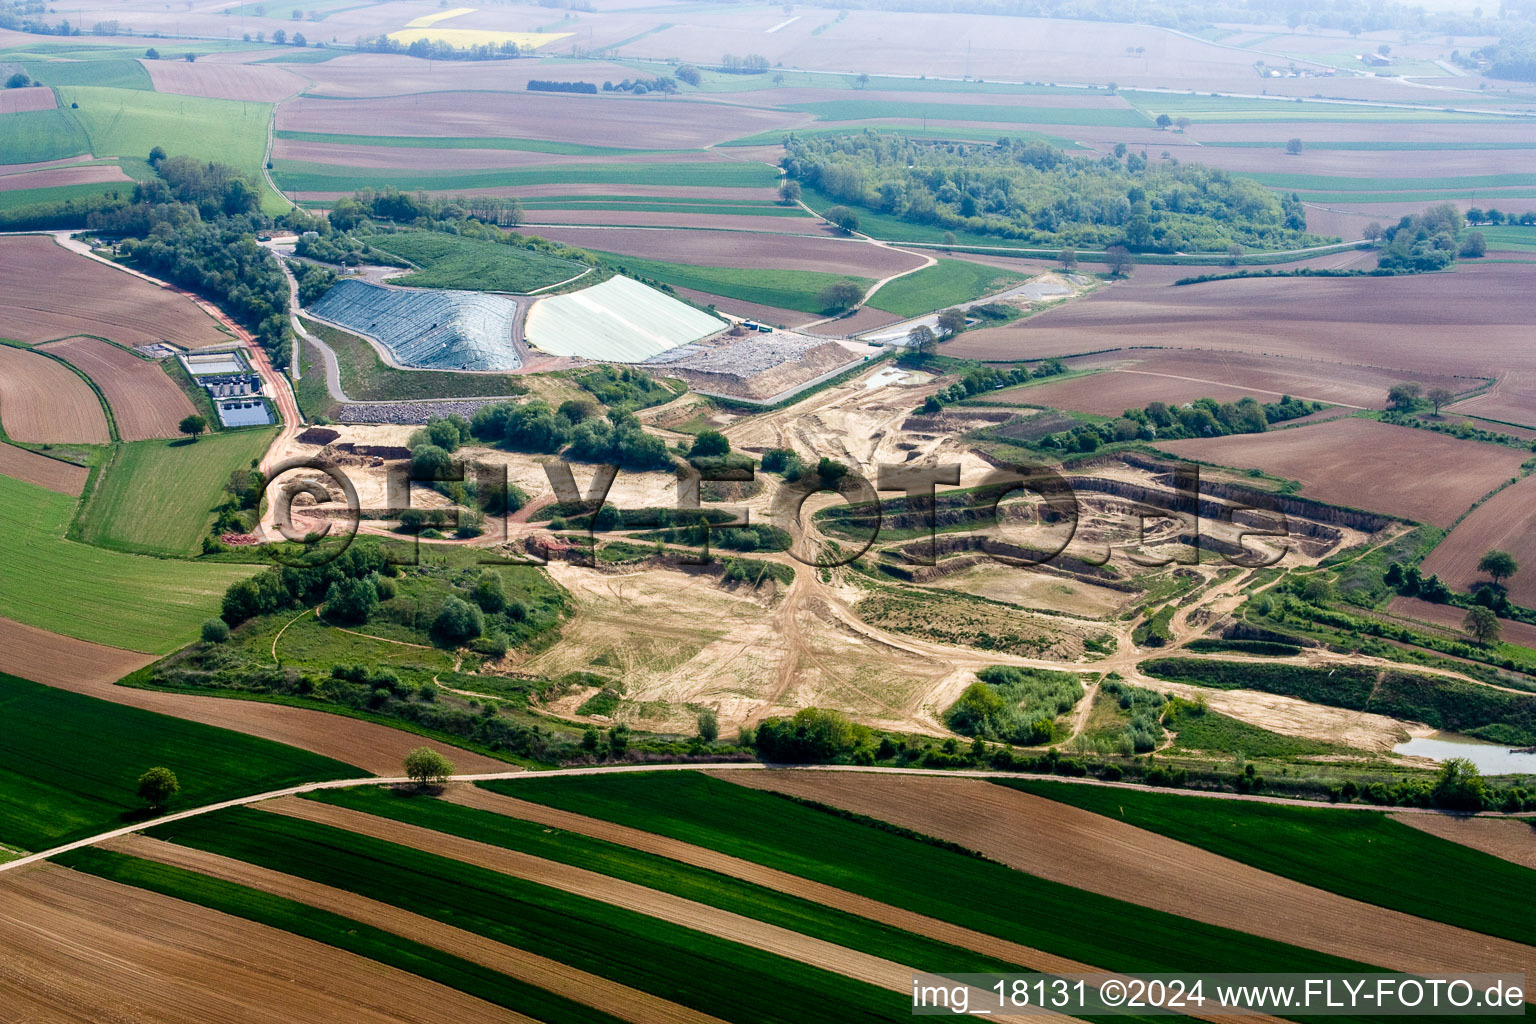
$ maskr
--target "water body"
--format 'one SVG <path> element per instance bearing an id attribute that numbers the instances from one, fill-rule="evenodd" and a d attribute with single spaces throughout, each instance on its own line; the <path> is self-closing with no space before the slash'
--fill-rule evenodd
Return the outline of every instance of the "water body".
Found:
<path id="1" fill-rule="evenodd" d="M 1536 754 L 1512 752 L 1508 746 L 1491 744 L 1464 738 L 1451 738 L 1443 736 L 1416 737 L 1394 747 L 1394 752 L 1401 754 L 1428 757 L 1442 762 L 1457 757 L 1468 759 L 1484 774 L 1536 774 Z"/>

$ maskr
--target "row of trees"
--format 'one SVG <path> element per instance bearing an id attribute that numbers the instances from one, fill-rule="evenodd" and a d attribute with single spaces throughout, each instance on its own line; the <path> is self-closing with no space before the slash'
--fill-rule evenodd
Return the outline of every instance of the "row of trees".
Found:
<path id="1" fill-rule="evenodd" d="M 832 136 L 788 136 L 783 164 L 788 177 L 815 189 L 838 203 L 824 215 L 845 231 L 858 230 L 857 206 L 912 222 L 958 231 L 1017 239 L 1047 246 L 1122 246 L 1131 251 L 1227 251 L 1230 247 L 1279 249 L 1303 246 L 1319 240 L 1305 233 L 1305 211 L 1296 195 L 1277 195 L 1252 180 L 1198 164 L 1154 165 L 1122 146 L 1098 159 L 1076 159 L 1045 143 L 1004 137 L 995 144 L 938 143 L 867 132 Z"/>
<path id="2" fill-rule="evenodd" d="M 1073 452 L 1093 452 L 1102 444 L 1135 440 L 1170 440 L 1264 432 L 1270 424 L 1300 418 L 1324 408 L 1322 404 L 1283 396 L 1280 402 L 1262 403 L 1249 396 L 1234 402 L 1221 403 L 1207 396 L 1181 406 L 1156 401 L 1140 409 L 1127 409 L 1120 418 L 1097 424 L 1083 423 L 1070 430 L 1047 435 L 1038 442 L 1041 447 Z"/>

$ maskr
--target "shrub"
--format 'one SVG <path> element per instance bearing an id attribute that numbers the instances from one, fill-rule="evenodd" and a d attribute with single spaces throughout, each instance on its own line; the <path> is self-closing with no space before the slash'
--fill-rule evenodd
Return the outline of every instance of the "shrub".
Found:
<path id="1" fill-rule="evenodd" d="M 336 620 L 355 623 L 365 623 L 378 605 L 378 593 L 370 579 L 342 579 L 331 585 L 327 591 L 325 601 L 325 613 L 327 617 Z"/>
<path id="2" fill-rule="evenodd" d="M 868 729 L 853 723 L 838 712 L 812 707 L 802 709 L 789 719 L 774 718 L 766 720 L 756 729 L 755 744 L 758 754 L 766 761 L 782 763 L 810 763 L 827 761 L 855 750 L 871 734 Z"/>
<path id="3" fill-rule="evenodd" d="M 448 597 L 433 625 L 433 632 L 443 641 L 454 644 L 462 643 L 480 636 L 484 630 L 484 619 L 480 609 L 456 597 Z"/>
<path id="4" fill-rule="evenodd" d="M 215 618 L 204 621 L 201 631 L 202 640 L 206 643 L 215 644 L 221 644 L 228 640 L 230 633 L 229 627 L 222 619 Z"/>
<path id="5" fill-rule="evenodd" d="M 455 766 L 446 756 L 428 747 L 423 746 L 411 750 L 405 758 L 403 764 L 405 775 L 419 786 L 444 783 L 454 774 Z"/>
<path id="6" fill-rule="evenodd" d="M 713 743 L 718 739 L 719 733 L 718 717 L 715 711 L 711 709 L 707 709 L 699 713 L 697 720 L 699 738 L 707 743 Z"/>
<path id="7" fill-rule="evenodd" d="M 501 577 L 493 572 L 487 571 L 482 573 L 475 585 L 472 595 L 474 602 L 485 612 L 494 614 L 503 610 L 507 602 Z"/>

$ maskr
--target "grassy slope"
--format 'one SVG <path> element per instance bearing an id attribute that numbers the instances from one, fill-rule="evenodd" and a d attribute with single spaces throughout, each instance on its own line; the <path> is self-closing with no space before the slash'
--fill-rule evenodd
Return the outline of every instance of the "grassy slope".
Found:
<path id="1" fill-rule="evenodd" d="M 1419 831 L 1378 813 L 1229 801 L 1031 780 L 1010 780 L 1002 784 L 1109 816 L 1301 882 L 1367 902 L 1527 944 L 1536 943 L 1536 927 L 1527 911 L 1536 901 L 1536 871 Z"/>
<path id="2" fill-rule="evenodd" d="M 433 288 L 457 288 L 522 293 L 559 283 L 581 273 L 584 268 L 581 264 L 514 246 L 437 232 L 408 232 L 368 236 L 366 242 L 423 269 L 396 279 L 392 283 Z"/>
<path id="3" fill-rule="evenodd" d="M 0 213 L 40 204 L 50 204 L 96 196 L 115 192 L 126 195 L 132 191 L 133 182 L 115 182 L 91 183 L 0 191 Z M 5 115 L 11 117 L 22 115 Z"/>
<path id="4" fill-rule="evenodd" d="M 689 772 L 485 783 L 487 789 L 636 827 L 739 857 L 1110 970 L 1251 970 L 1256 963 L 1273 970 L 1350 970 L 1340 959 L 1100 896 L 794 804 L 782 798 Z"/>
<path id="5" fill-rule="evenodd" d="M 153 554 L 194 555 L 211 521 L 213 508 L 227 497 L 223 488 L 233 470 L 245 468 L 263 453 L 277 431 L 272 428 L 209 434 L 190 444 L 185 440 L 150 440 L 122 445 L 81 515 L 82 540 L 115 550 Z"/>
<path id="6" fill-rule="evenodd" d="M 286 898 L 172 866 L 109 851 L 85 848 L 54 858 L 61 865 L 121 883 L 179 899 L 323 943 L 436 982 L 499 1006 L 532 1015 L 546 1024 L 618 1024 L 618 1019 L 482 966 L 363 923 Z"/>
<path id="7" fill-rule="evenodd" d="M 288 191 L 317 192 L 335 191 L 350 192 L 365 186 L 393 185 L 403 190 L 455 191 L 467 189 L 549 184 L 624 184 L 714 187 L 775 187 L 779 176 L 765 164 L 716 162 L 706 163 L 638 163 L 551 165 L 546 167 L 433 174 L 406 170 L 375 170 L 293 161 L 276 161 L 274 173 L 280 186 Z"/>
<path id="8" fill-rule="evenodd" d="M 0 151 L 6 163 L 29 163 L 61 159 L 89 152 L 90 143 L 79 125 L 66 108 L 12 113 L 0 118 Z"/>
<path id="9" fill-rule="evenodd" d="M 611 253 L 598 253 L 613 265 L 631 274 L 679 287 L 694 289 L 723 297 L 809 313 L 821 312 L 823 304 L 816 298 L 822 289 L 836 281 L 853 280 L 866 290 L 873 283 L 873 279 L 813 271 L 723 268 L 681 264 Z"/>
<path id="10" fill-rule="evenodd" d="M 896 994 L 643 914 L 447 858 L 326 826 L 251 810 L 239 809 L 157 827 L 152 835 L 345 889 L 459 927 L 741 1024 L 799 1024 L 805 1020 L 890 1021 L 905 1018 L 907 1000 Z"/>
<path id="11" fill-rule="evenodd" d="M 166 653 L 192 640 L 200 623 L 216 612 L 225 587 L 255 571 L 250 566 L 169 561 L 110 551 L 62 539 L 77 502 L 71 497 L 0 475 L 0 615 L 69 636 L 147 653 Z"/>
<path id="12" fill-rule="evenodd" d="M 329 345 L 337 356 L 343 392 L 351 399 L 359 401 L 383 401 L 428 398 L 492 397 L 519 393 L 520 384 L 510 375 L 457 373 L 440 371 L 406 371 L 387 366 L 368 342 L 351 334 L 303 317 L 306 329 Z M 317 358 L 313 367 L 306 367 L 304 373 L 318 382 L 315 386 L 320 392 L 324 392 L 324 368 Z"/>
<path id="13" fill-rule="evenodd" d="M 38 61 L 21 63 L 20 68 L 37 80 L 49 86 L 100 86 L 150 91 L 154 88 L 149 74 L 138 60 L 123 58 L 112 58 L 100 60 L 80 61 Z"/>
<path id="14" fill-rule="evenodd" d="M 0 798 L 0 842 L 37 850 L 116 827 L 135 817 L 142 806 L 135 793 L 137 777 L 150 766 L 163 765 L 175 772 L 182 787 L 171 808 L 180 809 L 320 779 L 357 777 L 366 774 L 357 768 L 292 747 L 238 733 L 133 708 L 0 674 Z"/>
<path id="15" fill-rule="evenodd" d="M 984 956 L 710 871 L 613 843 L 493 813 L 377 786 L 316 794 L 317 801 L 342 806 L 595 871 L 820 938 L 925 970 L 950 970 L 986 973 L 1020 968 Z"/>
<path id="16" fill-rule="evenodd" d="M 868 305 L 906 317 L 917 316 L 990 294 L 1026 280 L 1025 275 L 965 261 L 941 258 L 937 264 L 890 282 L 876 292 Z"/>

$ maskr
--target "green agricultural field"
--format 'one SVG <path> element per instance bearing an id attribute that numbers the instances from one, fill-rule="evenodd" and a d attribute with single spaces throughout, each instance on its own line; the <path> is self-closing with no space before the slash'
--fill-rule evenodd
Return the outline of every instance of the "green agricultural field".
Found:
<path id="1" fill-rule="evenodd" d="M 488 811 L 378 786 L 316 793 L 316 801 L 349 808 L 590 870 L 830 941 L 923 970 L 943 964 L 947 970 L 981 973 L 1017 970 L 1021 967 L 928 939 L 744 881 L 629 847 Z"/>
<path id="2" fill-rule="evenodd" d="M 264 190 L 264 209 L 278 203 L 269 213 L 286 209 L 289 204 L 268 192 L 262 175 L 267 129 L 273 105 L 267 103 L 235 101 L 94 86 L 70 86 L 57 89 L 63 106 L 78 102 L 80 108 L 72 111 L 85 131 L 89 151 L 98 157 L 109 156 L 144 157 L 156 144 L 172 155 L 185 155 L 226 163 L 246 173 Z"/>
<path id="3" fill-rule="evenodd" d="M 999 133 L 994 129 L 943 127 L 922 128 L 903 125 L 876 125 L 860 124 L 857 130 L 936 141 L 963 141 L 995 143 Z M 721 144 L 726 147 L 777 145 L 788 134 L 804 137 L 848 134 L 849 128 L 839 127 L 777 129 L 758 133 Z M 1067 151 L 1088 149 L 1068 138 L 1031 131 L 1009 130 L 1006 134 L 1012 138 L 1045 142 Z"/>
<path id="4" fill-rule="evenodd" d="M 439 232 L 403 232 L 368 236 L 362 240 L 421 269 L 416 272 L 394 279 L 392 283 L 431 288 L 457 288 L 518 293 L 525 293 L 557 284 L 579 275 L 586 269 L 582 264 L 520 247 Z"/>
<path id="5" fill-rule="evenodd" d="M 537 1016 L 544 1024 L 621 1024 L 615 1018 L 482 966 L 386 931 L 296 901 L 173 866 L 100 849 L 84 847 L 53 859 L 62 866 L 179 899 L 307 938 L 431 980 L 508 1009 Z"/>
<path id="6" fill-rule="evenodd" d="M 1282 876 L 1355 899 L 1526 944 L 1536 943 L 1536 926 L 1526 911 L 1536 899 L 1536 871 L 1400 824 L 1385 813 L 1221 800 L 1038 780 L 998 780 L 1000 784 L 1102 814 Z"/>
<path id="7" fill-rule="evenodd" d="M 1259 962 L 1275 970 L 1349 970 L 1344 960 L 1090 893 L 775 796 L 696 773 L 672 772 L 487 782 L 483 787 L 506 795 L 620 823 L 735 856 L 1109 970 L 1248 970 Z"/>
<path id="8" fill-rule="evenodd" d="M 635 155 L 670 151 L 598 146 L 554 141 L 493 137 L 380 136 L 280 130 L 275 133 L 276 139 L 331 144 L 394 148 L 470 149 L 525 151 L 561 155 Z"/>
<path id="9" fill-rule="evenodd" d="M 549 184 L 620 184 L 710 187 L 772 188 L 779 182 L 777 172 L 766 164 L 715 162 L 683 163 L 637 163 L 554 165 L 544 167 L 433 174 L 406 170 L 376 170 L 292 161 L 277 161 L 273 172 L 280 186 L 288 192 L 351 192 L 366 186 L 377 187 L 392 185 L 403 190 L 451 191 Z"/>
<path id="10" fill-rule="evenodd" d="M 0 213 L 19 210 L 29 206 L 59 203 L 73 199 L 80 199 L 117 192 L 127 196 L 133 189 L 133 182 L 109 182 L 43 187 L 45 188 L 0 191 Z M 23 115 L 6 115 L 10 117 Z"/>
<path id="11" fill-rule="evenodd" d="M 227 585 L 254 572 L 250 566 L 165 560 L 111 551 L 63 539 L 74 512 L 77 499 L 0 475 L 0 615 L 65 635 L 145 653 L 166 653 L 194 639 L 201 623 L 216 613 Z"/>
<path id="12" fill-rule="evenodd" d="M 150 767 L 162 764 L 176 773 L 181 789 L 171 808 L 181 809 L 318 780 L 358 777 L 367 774 L 349 765 L 285 745 L 38 684 L 0 673 L 0 791 L 0 842 L 36 851 L 116 827 L 135 818 L 142 806 L 135 793 L 138 775 Z"/>
<path id="13" fill-rule="evenodd" d="M 236 809 L 151 829 L 155 837 L 238 859 L 357 893 L 552 959 L 739 1024 L 789 1024 L 828 1019 L 849 1022 L 906 1020 L 909 998 L 738 943 L 710 936 L 682 925 L 466 863 L 332 827 L 253 810 Z"/>
<path id="14" fill-rule="evenodd" d="M 1361 191 L 1381 192 L 1390 190 L 1407 191 L 1477 190 L 1536 185 L 1536 174 L 1515 173 L 1492 175 L 1464 176 L 1383 178 L 1372 177 L 1367 179 L 1334 176 L 1294 174 L 1253 173 L 1246 175 L 1270 187 L 1299 191 L 1334 191 L 1338 192 Z"/>
<path id="15" fill-rule="evenodd" d="M 1526 251 L 1536 251 L 1536 227 L 1524 226 L 1500 226 L 1494 227 L 1482 226 L 1474 228 L 1483 234 L 1490 249 Z"/>
<path id="16" fill-rule="evenodd" d="M 183 555 L 196 554 L 213 518 L 213 508 L 229 497 L 224 488 L 234 470 L 247 468 L 264 453 L 277 431 L 273 428 L 207 434 L 190 443 L 186 439 L 142 441 L 119 445 L 80 518 L 81 540 L 104 547 L 133 553 Z"/>
<path id="17" fill-rule="evenodd" d="M 1498 115 L 1461 114 L 1434 110 L 1396 109 L 1359 104 L 1281 99 L 1268 100 L 1220 97 L 1203 94 L 1150 93 L 1133 90 L 1121 90 L 1120 95 L 1150 118 L 1165 113 L 1174 116 L 1185 116 L 1196 122 L 1248 123 L 1313 121 L 1322 122 L 1415 122 L 1430 123 L 1483 122 L 1500 119 Z"/>
<path id="18" fill-rule="evenodd" d="M 1138 110 L 1126 108 L 1076 108 L 981 105 L 936 102 L 930 103 L 860 99 L 849 99 L 786 105 L 786 109 L 806 112 L 828 121 L 890 120 L 897 119 L 1005 124 L 1081 125 L 1103 127 L 1146 128 L 1149 118 Z"/>
<path id="19" fill-rule="evenodd" d="M 870 306 L 906 317 L 918 316 L 960 303 L 980 298 L 1028 280 L 1026 276 L 997 268 L 953 259 L 940 259 L 936 264 L 890 282 L 880 288 L 869 302 Z"/>
<path id="20" fill-rule="evenodd" d="M 0 118 L 0 151 L 6 163 L 29 163 L 63 159 L 89 152 L 90 144 L 80 126 L 67 109 L 53 109 L 6 114 Z M 36 196 L 38 190 L 26 193 Z"/>
<path id="21" fill-rule="evenodd" d="M 712 205 L 701 202 L 697 204 L 661 201 L 657 202 L 642 199 L 630 200 L 575 200 L 541 199 L 522 202 L 523 209 L 532 211 L 549 210 L 581 211 L 658 212 L 679 214 L 753 216 L 804 218 L 808 216 L 803 209 L 767 203 L 748 205 L 735 205 L 719 201 Z"/>
<path id="22" fill-rule="evenodd" d="M 385 364 L 371 344 L 356 335 L 301 317 L 306 330 L 326 343 L 336 355 L 343 392 L 351 399 L 359 401 L 391 401 L 415 399 L 513 396 L 523 393 L 527 387 L 511 375 L 400 370 Z M 313 365 L 306 363 L 301 387 L 308 385 L 309 393 L 319 396 L 327 395 L 323 366 L 317 354 Z"/>
<path id="23" fill-rule="evenodd" d="M 21 63 L 20 68 L 38 81 L 50 86 L 100 86 L 138 90 L 152 91 L 153 87 L 149 74 L 138 60 L 125 58 L 69 61 L 37 61 Z"/>
<path id="24" fill-rule="evenodd" d="M 723 297 L 809 313 L 821 313 L 823 305 L 818 299 L 819 293 L 830 284 L 850 279 L 866 289 L 874 283 L 872 279 L 812 271 L 710 267 L 673 263 L 620 254 L 598 252 L 607 262 L 633 276 Z"/>

